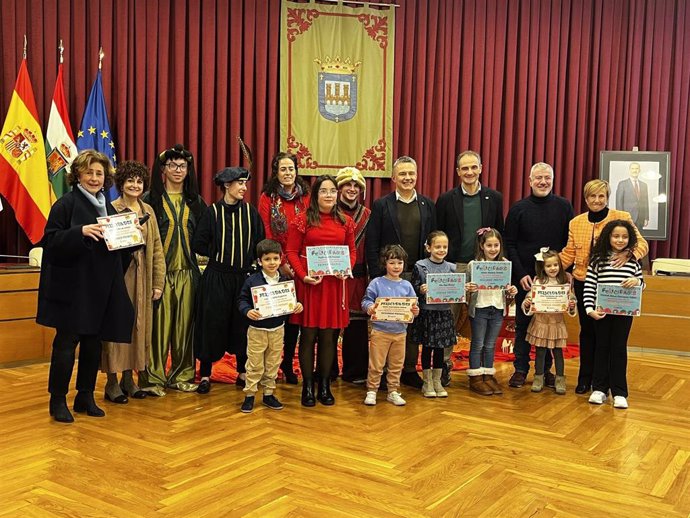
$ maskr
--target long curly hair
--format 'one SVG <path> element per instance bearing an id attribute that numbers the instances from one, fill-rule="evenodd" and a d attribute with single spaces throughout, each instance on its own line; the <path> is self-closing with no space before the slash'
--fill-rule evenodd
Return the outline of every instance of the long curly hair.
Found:
<path id="1" fill-rule="evenodd" d="M 628 233 L 628 243 L 627 250 L 635 250 L 638 240 L 633 224 L 625 220 L 617 219 L 607 223 L 604 227 L 592 250 L 590 260 L 590 264 L 595 270 L 609 262 L 609 257 L 613 251 L 610 243 L 611 239 L 611 235 L 616 227 L 624 227 Z"/>
<path id="2" fill-rule="evenodd" d="M 261 191 L 269 196 L 277 193 L 281 186 L 277 176 L 279 168 L 279 164 L 282 159 L 289 159 L 293 162 L 295 169 L 295 182 L 302 190 L 303 195 L 310 193 L 310 186 L 308 182 L 299 175 L 298 161 L 296 156 L 288 152 L 278 152 L 273 158 L 271 164 L 271 176 Z"/>

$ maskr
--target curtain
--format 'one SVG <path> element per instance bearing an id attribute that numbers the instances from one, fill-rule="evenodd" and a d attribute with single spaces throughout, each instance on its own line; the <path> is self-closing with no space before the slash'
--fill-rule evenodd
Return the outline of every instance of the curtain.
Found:
<path id="1" fill-rule="evenodd" d="M 690 257 L 690 180 L 685 180 L 685 148 L 690 149 L 688 122 L 690 88 L 690 14 L 685 0 L 396 0 L 394 155 L 413 155 L 419 166 L 418 191 L 433 198 L 458 184 L 454 161 L 459 152 L 469 148 L 480 152 L 484 167 L 481 182 L 504 193 L 505 209 L 529 192 L 527 177 L 532 162 L 545 161 L 555 166 L 555 192 L 572 200 L 577 214 L 585 209 L 581 188 L 587 180 L 598 177 L 600 150 L 670 150 L 669 241 L 652 243 L 651 256 Z M 136 158 L 151 166 L 155 153 L 180 141 L 195 153 L 203 197 L 209 202 L 219 195 L 212 182 L 213 173 L 225 165 L 241 163 L 236 137 L 241 135 L 254 151 L 255 169 L 248 198 L 256 204 L 279 141 L 279 52 L 280 0 L 222 0 L 197 2 L 189 0 L 4 0 L 0 14 L 1 62 L 0 109 L 4 118 L 18 70 L 24 32 L 29 39 L 28 62 L 42 126 L 46 126 L 57 67 L 57 41 L 60 36 L 65 43 L 65 86 L 73 129 L 77 128 L 96 71 L 99 43 L 106 54 L 103 67 L 104 90 L 119 160 Z M 24 253 L 30 248 L 7 204 L 0 214 L 0 253 Z M 368 178 L 367 204 L 391 189 L 389 180 Z"/>

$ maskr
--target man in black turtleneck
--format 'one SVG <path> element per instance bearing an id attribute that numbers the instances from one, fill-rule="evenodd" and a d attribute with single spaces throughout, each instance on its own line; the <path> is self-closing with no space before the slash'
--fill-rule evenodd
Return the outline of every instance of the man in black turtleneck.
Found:
<path id="1" fill-rule="evenodd" d="M 515 333 L 514 348 L 515 358 L 514 365 L 515 371 L 509 382 L 510 387 L 520 388 L 524 385 L 529 368 L 530 345 L 526 340 L 526 331 L 531 319 L 521 311 L 521 305 L 531 286 L 535 271 L 535 255 L 543 247 L 548 247 L 559 252 L 567 243 L 569 222 L 574 216 L 573 206 L 567 199 L 552 194 L 554 171 L 549 164 L 539 162 L 532 166 L 529 177 L 532 194 L 513 204 L 508 213 L 505 226 L 504 243 L 508 257 L 512 262 L 512 274 L 515 285 L 519 287 L 516 299 Z M 547 355 L 545 365 L 545 384 L 552 387 L 556 378 L 549 372 L 552 361 L 551 355 Z"/>

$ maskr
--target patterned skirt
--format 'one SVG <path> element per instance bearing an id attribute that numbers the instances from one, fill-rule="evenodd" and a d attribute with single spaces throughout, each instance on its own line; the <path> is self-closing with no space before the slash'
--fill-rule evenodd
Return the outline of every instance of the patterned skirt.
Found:
<path id="1" fill-rule="evenodd" d="M 456 345 L 457 341 L 452 313 L 450 310 L 437 311 L 431 310 L 422 310 L 411 326 L 410 332 L 412 339 L 417 343 L 421 343 L 424 347 L 443 348 Z"/>

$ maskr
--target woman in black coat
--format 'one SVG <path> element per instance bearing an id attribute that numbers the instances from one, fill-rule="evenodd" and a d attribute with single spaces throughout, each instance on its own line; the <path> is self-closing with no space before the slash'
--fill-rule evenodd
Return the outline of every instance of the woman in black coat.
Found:
<path id="1" fill-rule="evenodd" d="M 129 258 L 129 252 L 109 252 L 103 240 L 103 230 L 95 218 L 117 213 L 102 192 L 112 184 L 113 172 L 108 158 L 102 153 L 86 149 L 75 158 L 68 176 L 72 191 L 64 195 L 52 206 L 41 245 L 44 249 L 39 287 L 37 323 L 57 329 L 53 345 L 49 377 L 50 413 L 57 422 L 73 422 L 74 418 L 67 407 L 66 400 L 75 359 L 75 347 L 80 344 L 79 360 L 76 387 L 78 392 L 74 402 L 74 410 L 97 418 L 106 415 L 96 404 L 93 395 L 101 354 L 101 340 L 130 343 L 134 317 L 134 311 L 125 287 L 123 257 Z"/>

